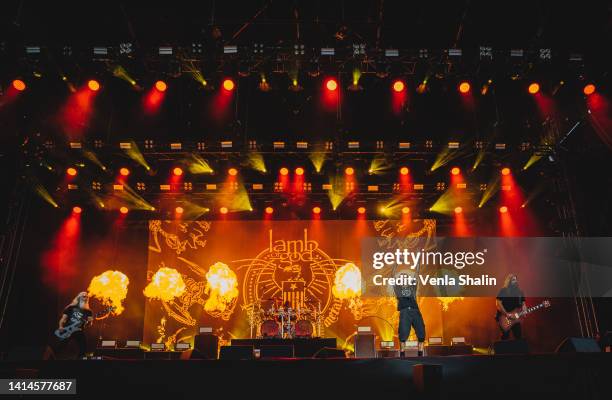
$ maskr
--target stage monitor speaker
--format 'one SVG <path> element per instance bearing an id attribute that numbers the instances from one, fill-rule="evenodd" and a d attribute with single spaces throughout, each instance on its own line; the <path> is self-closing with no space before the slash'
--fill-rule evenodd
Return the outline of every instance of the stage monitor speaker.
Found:
<path id="1" fill-rule="evenodd" d="M 527 342 L 523 339 L 516 340 L 512 340 L 498 341 L 494 343 L 493 347 L 495 355 L 504 354 L 524 354 L 529 353 L 529 348 Z"/>
<path id="2" fill-rule="evenodd" d="M 375 339 L 375 335 L 370 333 L 365 333 L 363 334 L 359 333 L 354 336 L 355 344 L 355 358 L 376 358 Z"/>
<path id="3" fill-rule="evenodd" d="M 559 345 L 556 350 L 557 353 L 590 353 L 601 352 L 601 349 L 595 339 L 591 338 L 586 338 L 568 337 L 562 341 Z"/>
<path id="4" fill-rule="evenodd" d="M 234 345 L 232 346 L 222 346 L 220 353 L 220 360 L 254 360 L 254 355 L 253 346 L 241 345 Z"/>
<path id="5" fill-rule="evenodd" d="M 260 345 L 260 358 L 293 358 L 295 353 L 294 352 L 294 345 Z"/>
<path id="6" fill-rule="evenodd" d="M 197 334 L 194 339 L 194 346 L 193 350 L 191 354 L 191 359 L 218 359 L 218 349 L 219 339 L 216 335 L 208 334 Z"/>
<path id="7" fill-rule="evenodd" d="M 413 368 L 413 382 L 418 393 L 422 395 L 423 398 L 432 399 L 440 398 L 440 393 L 443 374 L 443 370 L 442 365 L 434 364 L 416 364 Z"/>
<path id="8" fill-rule="evenodd" d="M 346 358 L 346 354 L 345 354 L 344 350 L 335 348 L 325 347 L 317 351 L 313 356 L 313 358 L 317 359 L 340 358 Z"/>

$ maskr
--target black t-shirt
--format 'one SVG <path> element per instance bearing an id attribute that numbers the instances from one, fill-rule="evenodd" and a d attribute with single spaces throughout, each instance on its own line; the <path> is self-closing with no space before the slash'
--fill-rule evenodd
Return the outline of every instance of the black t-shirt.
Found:
<path id="1" fill-rule="evenodd" d="M 408 285 L 404 286 L 396 285 L 398 286 L 394 286 L 394 291 L 396 295 L 397 299 L 397 310 L 400 311 L 404 309 L 409 307 L 413 309 L 417 309 L 418 305 L 416 299 L 416 285 L 412 286 Z"/>
<path id="2" fill-rule="evenodd" d="M 91 310 L 86 310 L 81 308 L 77 306 L 69 306 L 64 309 L 63 314 L 67 316 L 68 319 L 64 326 L 70 325 L 78 321 L 83 323 L 87 321 L 88 317 L 91 317 L 93 314 Z"/>
<path id="3" fill-rule="evenodd" d="M 500 300 L 505 310 L 509 312 L 513 310 L 522 306 L 522 304 L 525 300 L 523 292 L 520 289 L 512 290 L 510 288 L 504 287 L 499 292 L 496 299 Z"/>

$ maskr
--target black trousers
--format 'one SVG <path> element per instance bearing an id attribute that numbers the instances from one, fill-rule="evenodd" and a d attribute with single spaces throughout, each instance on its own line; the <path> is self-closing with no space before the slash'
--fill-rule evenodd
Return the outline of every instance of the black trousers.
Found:
<path id="1" fill-rule="evenodd" d="M 55 356 L 61 359 L 77 357 L 79 360 L 85 356 L 87 349 L 87 342 L 85 333 L 82 331 L 76 331 L 67 339 L 60 341 L 57 337 L 53 336 L 49 341 L 49 345 L 53 351 Z M 78 350 L 77 354 L 74 353 L 74 345 L 75 343 Z"/>
<path id="2" fill-rule="evenodd" d="M 517 324 L 513 325 L 511 329 L 505 332 L 500 328 L 500 329 L 502 333 L 501 340 L 505 340 L 509 339 L 510 335 L 510 332 L 512 332 L 514 339 L 521 339 L 522 337 L 522 328 L 520 323 L 515 323 Z"/>
<path id="3" fill-rule="evenodd" d="M 424 321 L 419 309 L 417 308 L 405 308 L 400 311 L 398 334 L 400 342 L 406 341 L 409 337 L 411 328 L 414 328 L 417 338 L 419 342 L 424 342 L 426 334 Z"/>

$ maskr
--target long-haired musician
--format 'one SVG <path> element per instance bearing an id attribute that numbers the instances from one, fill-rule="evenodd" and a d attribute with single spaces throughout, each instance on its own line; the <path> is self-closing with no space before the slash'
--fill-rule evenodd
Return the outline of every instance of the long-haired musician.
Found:
<path id="1" fill-rule="evenodd" d="M 87 292 L 80 292 L 73 300 L 73 301 L 64 308 L 61 319 L 59 321 L 59 329 L 62 329 L 71 324 L 82 324 L 83 328 L 92 324 L 93 322 L 93 313 L 90 308 L 89 303 L 89 297 Z M 87 348 L 87 343 L 84 331 L 82 329 L 72 333 L 69 340 L 75 341 L 78 345 L 79 352 L 77 357 L 81 358 L 85 355 Z"/>
<path id="2" fill-rule="evenodd" d="M 496 306 L 497 308 L 496 321 L 502 316 L 508 316 L 513 317 L 512 314 L 517 309 L 521 308 L 524 312 L 527 307 L 525 302 L 525 298 L 523 293 L 519 286 L 517 275 L 510 274 L 505 278 L 504 287 L 499 292 L 496 299 Z M 512 333 L 515 339 L 522 339 L 522 330 L 520 322 L 516 322 L 511 329 Z M 502 335 L 500 339 L 504 340 L 509 339 L 510 331 L 501 330 Z"/>

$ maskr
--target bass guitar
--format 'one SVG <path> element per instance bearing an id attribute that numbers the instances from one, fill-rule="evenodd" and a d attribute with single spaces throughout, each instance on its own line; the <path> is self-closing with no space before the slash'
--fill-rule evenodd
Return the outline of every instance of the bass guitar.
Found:
<path id="1" fill-rule="evenodd" d="M 61 340 L 65 340 L 69 338 L 74 332 L 82 330 L 83 326 L 86 322 L 85 320 L 80 320 L 72 323 L 72 324 L 56 329 L 54 333 L 57 338 Z M 108 307 L 95 315 L 95 319 L 115 310 L 117 308 L 112 306 Z"/>

